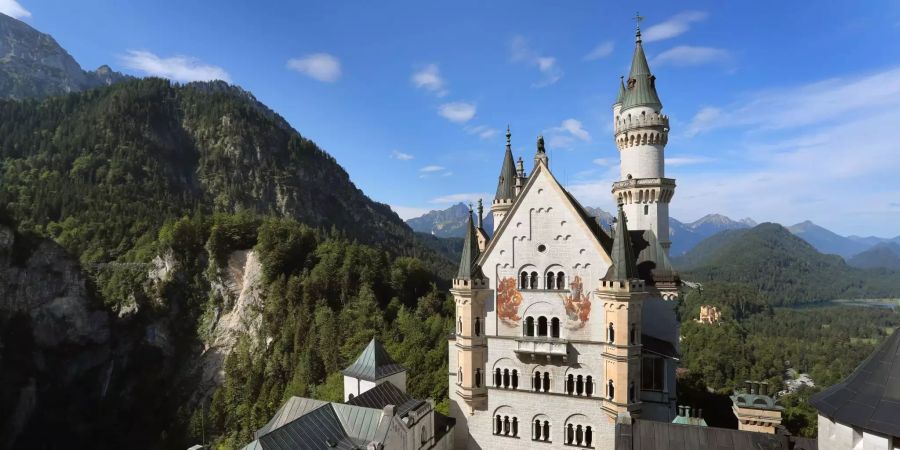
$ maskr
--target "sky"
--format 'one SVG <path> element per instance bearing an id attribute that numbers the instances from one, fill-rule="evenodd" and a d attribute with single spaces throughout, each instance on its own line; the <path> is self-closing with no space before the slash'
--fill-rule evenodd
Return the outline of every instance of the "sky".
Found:
<path id="1" fill-rule="evenodd" d="M 107 63 L 115 70 L 139 76 L 163 76 L 180 82 L 221 78 L 249 90 L 335 158 L 369 197 L 390 205 L 403 219 L 482 197 L 489 205 L 502 161 L 507 124 L 511 128 L 514 153 L 531 169 L 537 135 L 545 136 L 553 174 L 584 204 L 612 211 L 611 182 L 618 180 L 618 153 L 613 141 L 611 108 L 620 76 L 627 74 L 634 46 L 635 13 L 640 11 L 645 48 L 671 128 L 666 154 L 666 175 L 678 180 L 670 215 L 687 222 L 712 213 L 789 225 L 808 219 L 841 234 L 895 236 L 900 232 L 900 3 L 894 0 L 790 2 L 649 1 L 625 2 L 512 0 L 435 2 L 419 1 L 366 2 L 348 1 L 289 2 L 85 0 L 74 2 L 39 0 L 0 0 L 0 10 L 52 35 L 87 70 Z"/>

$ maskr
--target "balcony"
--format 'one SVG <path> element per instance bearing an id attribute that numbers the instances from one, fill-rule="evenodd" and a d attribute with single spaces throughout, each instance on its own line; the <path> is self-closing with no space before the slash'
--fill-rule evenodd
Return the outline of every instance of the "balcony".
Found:
<path id="1" fill-rule="evenodd" d="M 520 355 L 531 355 L 532 360 L 540 355 L 548 359 L 552 357 L 562 357 L 564 362 L 568 359 L 569 351 L 569 346 L 568 341 L 562 339 L 539 337 L 524 337 L 516 339 L 515 352 Z"/>

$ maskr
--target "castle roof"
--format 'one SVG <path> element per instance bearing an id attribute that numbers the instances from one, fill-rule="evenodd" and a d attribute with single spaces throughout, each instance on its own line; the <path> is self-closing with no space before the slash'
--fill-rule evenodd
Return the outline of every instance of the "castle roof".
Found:
<path id="1" fill-rule="evenodd" d="M 615 450 L 679 450 L 683 449 L 714 450 L 722 449 L 747 450 L 767 449 L 776 450 L 814 450 L 818 448 L 816 440 L 785 435 L 753 432 L 722 428 L 662 422 L 642 419 L 635 419 L 632 424 L 622 423 L 616 424 Z"/>
<path id="2" fill-rule="evenodd" d="M 499 177 L 497 190 L 495 196 L 495 200 L 514 200 L 515 194 L 516 170 L 511 148 L 511 134 L 508 128 L 506 135 L 507 141 L 504 158 Z"/>
<path id="3" fill-rule="evenodd" d="M 900 436 L 900 370 L 900 331 L 895 330 L 853 373 L 841 382 L 813 396 L 809 403 L 823 415 L 837 422 L 888 435 Z"/>
<path id="4" fill-rule="evenodd" d="M 343 370 L 343 375 L 370 381 L 376 381 L 397 373 L 407 370 L 391 358 L 380 342 L 373 338 L 368 345 L 352 365 Z"/>
<path id="5" fill-rule="evenodd" d="M 622 104 L 624 100 L 625 94 L 624 80 L 623 77 L 620 77 L 620 84 L 616 99 L 615 104 Z"/>
<path id="6" fill-rule="evenodd" d="M 625 217 L 622 205 L 618 205 L 618 209 L 615 233 L 610 254 L 612 261 L 612 265 L 604 278 L 609 281 L 616 280 L 629 280 L 638 278 L 638 273 L 634 254 L 634 250 L 627 227 L 627 221 Z"/>
<path id="7" fill-rule="evenodd" d="M 392 383 L 388 381 L 380 384 L 352 398 L 345 403 L 349 405 L 358 406 L 369 408 L 382 409 L 386 406 L 391 405 L 397 406 L 396 414 L 402 416 L 411 409 L 413 409 L 424 401 L 415 399 L 404 392 Z"/>
<path id="8" fill-rule="evenodd" d="M 636 33 L 636 41 L 631 68 L 628 78 L 628 83 L 623 102 L 623 111 L 626 109 L 639 106 L 644 106 L 652 108 L 656 111 L 662 110 L 662 105 L 657 93 L 655 86 L 655 78 L 650 71 L 649 66 L 642 45 L 640 30 L 638 29 Z"/>
<path id="9" fill-rule="evenodd" d="M 456 279 L 467 280 L 474 278 L 483 278 L 481 271 L 475 261 L 479 255 L 479 248 L 472 219 L 471 210 L 467 218 L 466 231 L 458 272 Z"/>

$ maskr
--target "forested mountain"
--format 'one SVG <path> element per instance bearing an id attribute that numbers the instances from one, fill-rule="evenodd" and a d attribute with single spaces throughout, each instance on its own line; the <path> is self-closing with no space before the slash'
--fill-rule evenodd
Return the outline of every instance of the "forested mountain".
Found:
<path id="1" fill-rule="evenodd" d="M 871 247 L 865 243 L 856 241 L 850 238 L 839 235 L 816 224 L 810 221 L 805 221 L 800 223 L 787 227 L 790 232 L 809 243 L 820 252 L 826 254 L 834 254 L 842 256 L 846 259 Z"/>
<path id="2" fill-rule="evenodd" d="M 900 244 L 888 241 L 877 244 L 867 250 L 855 255 L 848 260 L 849 265 L 860 268 L 884 268 L 900 270 Z"/>
<path id="3" fill-rule="evenodd" d="M 368 321 L 382 316 L 397 358 L 420 378 L 421 396 L 446 397 L 446 333 L 452 326 L 438 286 L 445 287 L 456 263 L 445 256 L 453 251 L 432 236 L 417 236 L 389 208 L 366 197 L 334 159 L 243 90 L 220 82 L 179 85 L 160 79 L 132 79 L 104 88 L 36 101 L 0 101 L 0 293 L 0 379 L 5 387 L 0 398 L 1 446 L 31 447 L 39 445 L 109 448 L 143 442 L 147 448 L 184 447 L 201 440 L 204 422 L 207 437 L 231 438 L 232 446 L 250 440 L 249 430 L 270 416 L 285 397 L 295 393 L 328 398 L 326 382 L 356 349 L 355 330 L 372 330 Z M 235 403 L 233 389 L 249 389 L 259 389 Z M 51 440 L 45 430 L 56 429 Z"/>
<path id="4" fill-rule="evenodd" d="M 50 36 L 34 29 L 25 23 L 0 13 L 0 78 L 0 98 L 22 99 L 29 98 L 40 98 L 74 92 L 110 84 L 123 80 L 125 76 L 113 71 L 107 66 L 102 66 L 94 71 L 84 71 L 78 63 Z"/>
<path id="5" fill-rule="evenodd" d="M 733 220 L 721 214 L 709 214 L 693 222 L 687 223 L 682 222 L 670 217 L 670 237 L 672 241 L 672 246 L 669 253 L 674 256 L 679 256 L 691 250 L 700 242 L 708 237 L 725 230 L 740 229 L 748 228 L 757 224 L 748 218 L 738 221 Z"/>
<path id="6" fill-rule="evenodd" d="M 674 264 L 686 273 L 685 278 L 700 281 L 719 281 L 744 282 L 754 286 L 769 297 L 774 305 L 789 304 L 844 298 L 900 296 L 900 273 L 886 270 L 863 270 L 848 266 L 839 256 L 821 254 L 805 241 L 795 236 L 782 226 L 770 223 L 764 223 L 753 228 L 725 231 L 707 238 L 686 254 L 673 260 Z"/>

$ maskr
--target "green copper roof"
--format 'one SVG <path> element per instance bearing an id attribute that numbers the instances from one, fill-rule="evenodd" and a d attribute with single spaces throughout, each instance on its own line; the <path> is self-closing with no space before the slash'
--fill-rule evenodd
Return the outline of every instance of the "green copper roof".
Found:
<path id="1" fill-rule="evenodd" d="M 650 71 L 648 63 L 642 47 L 640 31 L 638 30 L 636 37 L 636 43 L 630 72 L 628 78 L 628 84 L 624 98 L 623 105 L 623 110 L 633 107 L 640 106 L 650 107 L 657 111 L 661 110 L 662 106 L 655 88 L 655 78 Z"/>
<path id="2" fill-rule="evenodd" d="M 623 77 L 620 77 L 620 84 L 615 104 L 622 104 L 624 100 L 625 94 L 624 80 Z"/>
<path id="3" fill-rule="evenodd" d="M 500 174 L 496 193 L 495 200 L 513 200 L 515 197 L 515 187 L 516 171 L 511 149 L 511 135 L 508 128 L 506 135 L 507 141 L 504 159 Z"/>
<path id="4" fill-rule="evenodd" d="M 604 279 L 611 281 L 616 281 L 629 280 L 638 278 L 638 273 L 635 261 L 634 250 L 627 227 L 626 220 L 622 206 L 623 205 L 619 205 L 615 233 L 611 252 L 612 266 Z"/>
<path id="5" fill-rule="evenodd" d="M 475 262 L 479 255 L 479 249 L 475 233 L 471 212 L 470 210 L 466 226 L 466 231 L 457 278 L 458 279 L 469 280 L 481 272 Z"/>
<path id="6" fill-rule="evenodd" d="M 380 342 L 373 338 L 354 363 L 343 371 L 343 375 L 370 381 L 375 381 L 405 370 L 404 368 L 393 360 L 384 348 Z"/>

